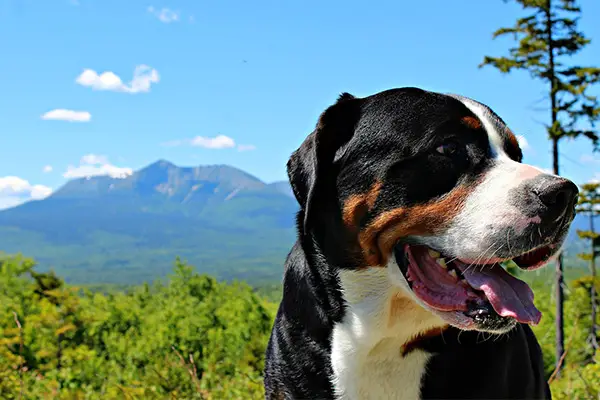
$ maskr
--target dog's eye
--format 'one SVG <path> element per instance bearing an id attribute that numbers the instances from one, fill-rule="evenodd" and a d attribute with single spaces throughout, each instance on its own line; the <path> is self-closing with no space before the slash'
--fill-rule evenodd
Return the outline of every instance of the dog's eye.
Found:
<path id="1" fill-rule="evenodd" d="M 444 143 L 437 147 L 436 150 L 438 153 L 443 155 L 448 156 L 452 155 L 458 151 L 459 146 L 457 142 L 452 140 Z"/>

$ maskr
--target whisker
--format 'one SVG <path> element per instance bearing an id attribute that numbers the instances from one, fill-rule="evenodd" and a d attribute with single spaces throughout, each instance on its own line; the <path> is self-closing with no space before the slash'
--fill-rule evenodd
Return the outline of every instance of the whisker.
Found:
<path id="1" fill-rule="evenodd" d="M 502 247 L 502 243 L 491 255 L 486 261 L 486 262 L 482 264 L 489 264 L 496 254 Z M 483 271 L 483 266 L 485 265 L 482 265 L 482 269 Z"/>
<path id="2" fill-rule="evenodd" d="M 474 267 L 477 265 L 478 261 L 482 260 L 485 255 L 491 248 L 497 244 L 497 242 L 494 242 L 483 252 L 479 254 L 479 256 L 475 258 L 475 260 L 468 265 L 464 272 L 466 272 L 470 269 L 468 268 Z"/>

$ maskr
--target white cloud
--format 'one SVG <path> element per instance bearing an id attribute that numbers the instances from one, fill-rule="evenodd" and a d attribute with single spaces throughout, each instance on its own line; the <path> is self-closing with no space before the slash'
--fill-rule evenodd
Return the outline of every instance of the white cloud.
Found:
<path id="1" fill-rule="evenodd" d="M 90 69 L 85 69 L 76 79 L 76 83 L 86 87 L 92 88 L 93 90 L 123 92 L 132 94 L 149 92 L 152 84 L 160 82 L 160 77 L 157 70 L 146 65 L 139 65 L 135 68 L 132 80 L 126 85 L 121 78 L 111 71 L 106 71 L 99 74 L 94 70 Z"/>
<path id="2" fill-rule="evenodd" d="M 29 200 L 38 200 L 49 196 L 52 192 L 52 188 L 42 185 L 33 185 L 26 180 L 15 176 L 8 176 L 4 177 L 0 177 L 0 209 L 12 207 L 20 204 Z"/>
<path id="3" fill-rule="evenodd" d="M 218 135 L 212 138 L 200 136 L 197 136 L 190 140 L 190 144 L 193 146 L 206 148 L 211 149 L 216 149 L 231 148 L 235 147 L 235 141 L 231 138 L 227 136 L 223 135 Z"/>
<path id="4" fill-rule="evenodd" d="M 69 179 L 78 178 L 88 178 L 94 176 L 109 176 L 113 178 L 125 178 L 131 175 L 133 172 L 132 168 L 119 167 L 109 163 L 108 157 L 94 154 L 87 154 L 82 157 L 78 166 L 69 165 L 66 172 L 62 176 Z"/>
<path id="5" fill-rule="evenodd" d="M 521 147 L 522 150 L 526 150 L 530 148 L 529 144 L 526 138 L 522 135 L 517 135 L 516 137 L 520 147 Z"/>
<path id="6" fill-rule="evenodd" d="M 49 173 L 53 171 L 53 167 L 51 165 L 47 165 L 43 167 L 43 172 L 45 173 Z"/>
<path id="7" fill-rule="evenodd" d="M 149 6 L 147 9 L 148 12 L 152 14 L 162 22 L 167 23 L 178 22 L 180 18 L 180 13 L 167 8 L 163 8 L 159 10 L 152 6 Z"/>
<path id="8" fill-rule="evenodd" d="M 232 148 L 236 147 L 235 140 L 227 136 L 223 135 L 218 135 L 214 137 L 195 136 L 197 137 L 189 139 L 169 141 L 162 144 L 163 146 L 167 146 L 169 147 L 187 145 L 197 147 L 201 147 L 209 149 L 219 149 Z M 247 147 L 252 145 L 239 145 Z"/>
<path id="9" fill-rule="evenodd" d="M 39 200 L 47 197 L 52 193 L 52 189 L 49 187 L 42 185 L 33 185 L 31 191 L 31 198 L 37 200 Z"/>
<path id="10" fill-rule="evenodd" d="M 241 144 L 237 146 L 238 151 L 242 152 L 245 151 L 251 151 L 256 149 L 256 146 L 249 144 Z"/>
<path id="11" fill-rule="evenodd" d="M 43 114 L 41 117 L 44 120 L 58 120 L 72 122 L 89 122 L 91 119 L 91 114 L 86 111 L 77 111 L 65 109 L 54 109 Z"/>
<path id="12" fill-rule="evenodd" d="M 12 196 L 0 196 L 0 210 L 2 210 L 14 207 L 19 205 L 23 203 L 28 200 L 20 197 Z"/>
<path id="13" fill-rule="evenodd" d="M 125 178 L 133 173 L 132 169 L 119 167 L 109 164 L 102 165 L 83 165 L 75 166 L 69 165 L 66 172 L 62 176 L 69 179 L 98 176 L 109 176 L 113 178 Z"/>

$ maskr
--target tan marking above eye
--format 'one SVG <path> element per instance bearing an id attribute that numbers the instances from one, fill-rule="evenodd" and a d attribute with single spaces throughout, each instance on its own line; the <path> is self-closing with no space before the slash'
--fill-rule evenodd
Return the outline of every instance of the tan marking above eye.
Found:
<path id="1" fill-rule="evenodd" d="M 470 116 L 466 116 L 462 118 L 461 117 L 461 122 L 465 125 L 472 129 L 481 129 L 482 125 L 478 118 Z"/>

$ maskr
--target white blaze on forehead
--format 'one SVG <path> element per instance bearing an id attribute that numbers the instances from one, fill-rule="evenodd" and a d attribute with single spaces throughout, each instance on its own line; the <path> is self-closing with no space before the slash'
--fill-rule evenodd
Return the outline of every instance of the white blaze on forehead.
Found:
<path id="1" fill-rule="evenodd" d="M 492 116 L 488 110 L 479 103 L 471 99 L 456 95 L 450 95 L 459 100 L 480 120 L 488 136 L 490 144 L 490 148 L 493 156 L 496 158 L 509 158 L 504 151 L 503 140 L 502 136 L 497 130 L 495 125 L 492 121 Z"/>
<path id="2" fill-rule="evenodd" d="M 534 166 L 518 162 L 510 158 L 504 149 L 505 138 L 501 130 L 506 129 L 503 122 L 490 109 L 474 100 L 456 95 L 449 95 L 465 105 L 480 121 L 488 136 L 491 156 L 495 159 L 483 173 L 480 180 L 472 188 L 461 210 L 444 233 L 424 238 L 419 237 L 420 242 L 434 248 L 441 250 L 444 254 L 470 260 L 481 260 L 492 257 L 502 248 L 503 244 L 521 240 L 511 235 L 520 235 L 529 226 L 539 222 L 539 218 L 533 218 L 523 213 L 515 199 L 516 195 L 521 194 L 526 197 L 529 190 L 524 183 L 545 172 Z M 512 230 L 506 229 L 512 226 Z"/>

